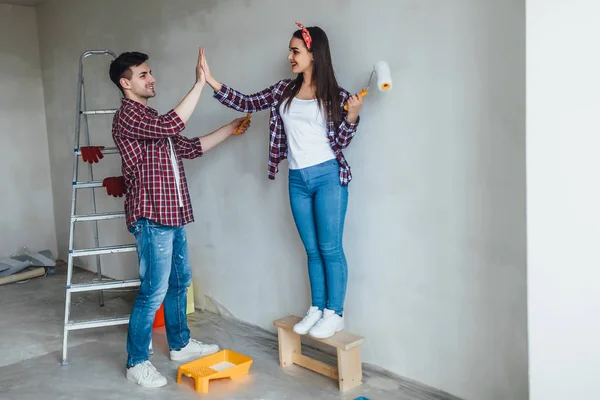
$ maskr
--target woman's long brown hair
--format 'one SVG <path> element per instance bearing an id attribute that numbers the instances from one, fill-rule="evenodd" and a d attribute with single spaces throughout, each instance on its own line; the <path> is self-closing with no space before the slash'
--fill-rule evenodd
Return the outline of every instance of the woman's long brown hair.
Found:
<path id="1" fill-rule="evenodd" d="M 313 53 L 313 70 L 312 79 L 316 87 L 316 96 L 318 103 L 321 108 L 326 110 L 326 120 L 338 123 L 341 121 L 341 110 L 339 88 L 335 75 L 332 63 L 328 38 L 325 32 L 320 27 L 307 27 L 312 39 L 312 46 L 308 51 Z M 284 102 L 295 97 L 301 89 L 303 81 L 303 74 L 299 74 L 284 91 L 281 102 Z M 301 29 L 294 32 L 293 37 L 303 40 Z M 289 109 L 291 101 L 288 101 L 285 105 L 285 111 Z"/>

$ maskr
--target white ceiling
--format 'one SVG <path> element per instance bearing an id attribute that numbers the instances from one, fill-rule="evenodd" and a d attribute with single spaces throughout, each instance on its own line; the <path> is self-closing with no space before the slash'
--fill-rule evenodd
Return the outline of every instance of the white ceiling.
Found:
<path id="1" fill-rule="evenodd" d="M 9 4 L 27 6 L 34 6 L 48 0 L 0 0 L 0 4 Z"/>

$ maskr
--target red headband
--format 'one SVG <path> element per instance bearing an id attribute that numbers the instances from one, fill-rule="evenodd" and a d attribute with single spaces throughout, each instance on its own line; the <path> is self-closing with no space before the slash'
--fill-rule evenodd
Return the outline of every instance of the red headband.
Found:
<path id="1" fill-rule="evenodd" d="M 302 35 L 305 43 L 308 49 L 310 49 L 312 44 L 312 39 L 309 32 L 308 31 L 305 26 L 298 22 L 296 22 L 296 24 L 301 30 L 302 28 Z"/>

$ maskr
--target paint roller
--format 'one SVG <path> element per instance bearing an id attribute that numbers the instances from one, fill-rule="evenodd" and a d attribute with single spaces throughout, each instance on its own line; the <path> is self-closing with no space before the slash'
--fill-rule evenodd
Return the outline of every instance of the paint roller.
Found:
<path id="1" fill-rule="evenodd" d="M 392 89 L 392 82 L 390 70 L 389 65 L 384 61 L 380 61 L 375 63 L 366 87 L 360 90 L 359 95 L 365 97 L 369 92 L 370 85 L 374 74 L 376 74 L 377 80 L 377 86 L 379 90 L 384 92 Z M 344 110 L 348 110 L 348 104 L 344 104 Z"/>

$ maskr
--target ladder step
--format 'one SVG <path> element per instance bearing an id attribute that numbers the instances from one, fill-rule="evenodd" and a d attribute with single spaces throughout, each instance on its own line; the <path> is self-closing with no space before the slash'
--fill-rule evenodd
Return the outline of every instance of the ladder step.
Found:
<path id="1" fill-rule="evenodd" d="M 117 148 L 115 147 L 105 147 L 105 148 L 101 150 L 103 154 L 118 154 L 119 152 Z M 77 155 L 81 155 L 81 153 L 80 149 L 74 149 L 75 154 Z"/>
<path id="2" fill-rule="evenodd" d="M 93 255 L 99 255 L 106 254 L 119 253 L 136 251 L 136 245 L 119 245 L 115 246 L 110 246 L 87 249 L 70 250 L 70 254 L 74 257 L 88 256 Z"/>
<path id="3" fill-rule="evenodd" d="M 85 292 L 99 290 L 119 289 L 120 288 L 136 287 L 140 286 L 140 279 L 134 280 L 108 281 L 104 282 L 90 283 L 72 284 L 67 290 L 73 293 L 78 292 Z"/>
<path id="4" fill-rule="evenodd" d="M 95 115 L 108 114 L 112 114 L 116 113 L 117 109 L 104 109 L 100 110 L 85 110 L 81 111 L 81 114 L 86 115 Z"/>
<path id="5" fill-rule="evenodd" d="M 110 318 L 94 320 L 71 321 L 66 324 L 66 327 L 68 331 L 76 330 L 92 328 L 110 326 L 129 324 L 130 315 L 124 317 Z"/>
<path id="6" fill-rule="evenodd" d="M 73 222 L 89 221 L 108 220 L 112 219 L 125 218 L 125 212 L 109 212 L 105 213 L 89 214 L 75 215 L 71 217 Z"/>
<path id="7" fill-rule="evenodd" d="M 102 187 L 102 181 L 88 181 L 86 182 L 73 182 L 73 187 L 77 189 L 92 188 Z"/>

